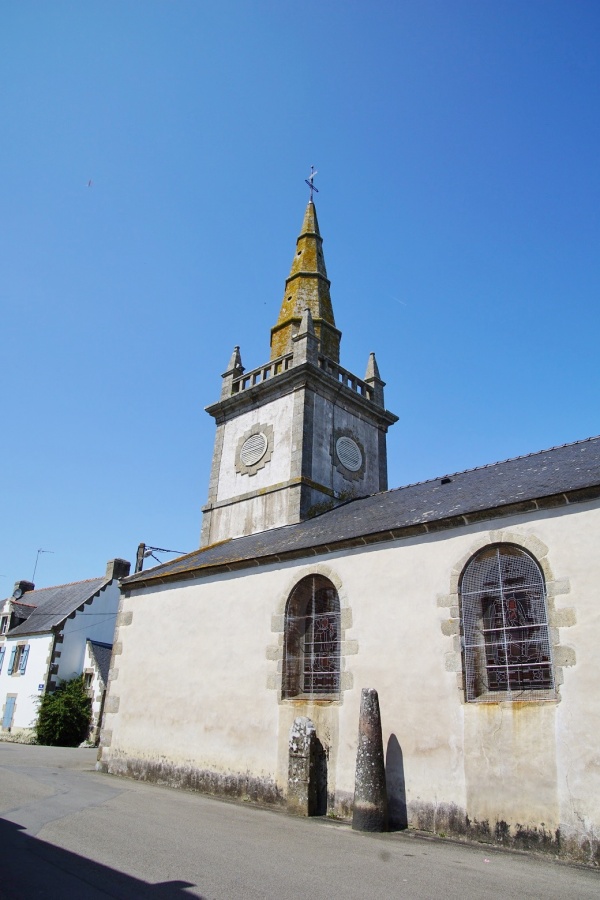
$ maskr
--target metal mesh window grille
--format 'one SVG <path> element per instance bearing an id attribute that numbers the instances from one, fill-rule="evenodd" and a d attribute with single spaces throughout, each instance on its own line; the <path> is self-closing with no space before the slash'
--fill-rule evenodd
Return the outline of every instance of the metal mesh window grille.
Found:
<path id="1" fill-rule="evenodd" d="M 336 695 L 339 691 L 340 673 L 340 619 L 339 600 L 334 585 L 323 576 L 309 576 L 298 583 L 291 594 L 286 607 L 283 678 L 282 693 L 284 697 Z"/>
<path id="2" fill-rule="evenodd" d="M 508 694 L 510 699 L 537 699 L 534 692 L 553 690 L 554 686 L 544 581 L 540 569 L 528 554 L 516 547 L 502 546 L 483 550 L 467 565 L 461 583 L 461 613 L 464 648 L 466 700 L 497 700 L 497 692 Z"/>

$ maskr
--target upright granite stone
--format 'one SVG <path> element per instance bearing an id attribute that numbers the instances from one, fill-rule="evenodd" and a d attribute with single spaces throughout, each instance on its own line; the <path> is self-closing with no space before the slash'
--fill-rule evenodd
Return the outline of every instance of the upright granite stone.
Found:
<path id="1" fill-rule="evenodd" d="M 319 764 L 320 758 L 319 749 L 320 743 L 317 738 L 315 727 L 310 719 L 305 717 L 299 717 L 294 720 L 290 733 L 289 742 L 289 757 L 287 807 L 288 812 L 293 815 L 304 816 L 318 815 L 322 812 L 319 808 Z"/>
<path id="2" fill-rule="evenodd" d="M 362 690 L 361 700 L 355 782 L 355 788 L 352 826 L 354 830 L 377 832 L 388 831 L 388 806 L 380 711 L 377 690 L 367 688 Z"/>

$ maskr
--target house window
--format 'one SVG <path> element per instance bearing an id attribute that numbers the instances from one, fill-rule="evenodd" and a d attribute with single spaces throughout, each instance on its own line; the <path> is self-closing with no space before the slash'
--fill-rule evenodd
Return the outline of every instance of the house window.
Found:
<path id="1" fill-rule="evenodd" d="M 0 621 L 0 634 L 5 635 L 8 629 L 8 627 L 9 617 L 7 616 L 2 616 L 1 620 Z"/>
<path id="2" fill-rule="evenodd" d="M 340 607 L 337 592 L 333 584 L 324 576 L 312 575 L 301 580 L 294 588 L 287 602 L 285 617 L 284 651 L 282 696 L 286 698 L 303 697 L 325 699 L 336 699 L 340 689 Z"/>
<path id="3" fill-rule="evenodd" d="M 485 549 L 477 554 L 468 564 L 462 575 L 460 593 L 466 700 L 540 699 L 539 691 L 552 691 L 554 687 L 544 580 L 540 568 L 531 556 L 516 546 L 502 545 Z"/>
<path id="4" fill-rule="evenodd" d="M 12 649 L 7 675 L 25 674 L 29 652 L 29 645 L 20 644 L 12 648 Z"/>

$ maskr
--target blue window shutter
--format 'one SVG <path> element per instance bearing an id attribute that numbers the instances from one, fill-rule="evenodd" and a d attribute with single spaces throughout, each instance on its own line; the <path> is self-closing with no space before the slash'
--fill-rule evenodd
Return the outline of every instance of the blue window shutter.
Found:
<path id="1" fill-rule="evenodd" d="M 24 674 L 26 670 L 27 663 L 29 651 L 29 645 L 26 645 L 23 650 L 20 662 L 19 668 L 20 674 Z"/>
<path id="2" fill-rule="evenodd" d="M 1 647 L 0 648 L 0 672 L 1 674 L 5 653 L 5 647 L 3 646 Z"/>
<path id="3" fill-rule="evenodd" d="M 17 650 L 17 647 L 13 647 L 11 654 L 8 670 L 8 675 L 11 675 L 13 671 L 14 666 L 14 662 Z"/>
<path id="4" fill-rule="evenodd" d="M 11 727 L 13 718 L 14 710 L 16 699 L 14 696 L 7 696 L 5 706 L 5 710 L 3 719 L 2 724 L 2 729 L 8 729 Z"/>

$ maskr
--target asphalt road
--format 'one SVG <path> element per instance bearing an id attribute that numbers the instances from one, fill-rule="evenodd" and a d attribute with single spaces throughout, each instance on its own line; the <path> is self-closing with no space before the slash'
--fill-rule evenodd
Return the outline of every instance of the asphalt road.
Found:
<path id="1" fill-rule="evenodd" d="M 97 752 L 0 743 L 0 898 L 4 899 L 97 900 L 101 898 L 204 898 L 208 900 L 302 900 L 362 900 L 366 898 L 409 898 L 413 900 L 488 900 L 499 898 L 597 900 L 600 896 L 600 872 L 520 854 L 400 833 L 374 836 L 355 833 L 347 826 L 319 819 L 295 819 L 284 814 L 99 774 L 94 769 Z"/>

